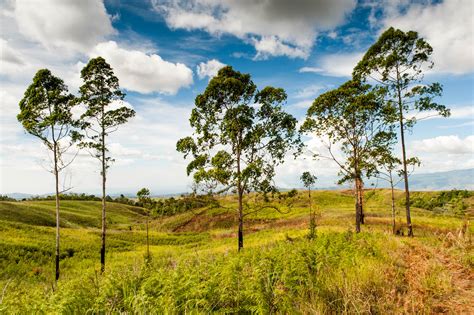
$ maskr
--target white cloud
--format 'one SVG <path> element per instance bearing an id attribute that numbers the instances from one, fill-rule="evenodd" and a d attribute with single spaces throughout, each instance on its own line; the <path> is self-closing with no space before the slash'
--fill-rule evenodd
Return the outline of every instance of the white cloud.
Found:
<path id="1" fill-rule="evenodd" d="M 312 104 L 314 100 L 315 99 L 309 99 L 305 100 L 299 101 L 290 105 L 290 106 L 298 108 L 306 109 L 310 107 Z"/>
<path id="2" fill-rule="evenodd" d="M 186 191 L 191 180 L 186 176 L 186 162 L 181 154 L 175 150 L 177 140 L 192 133 L 187 120 L 190 116 L 191 108 L 165 102 L 158 98 L 146 98 L 133 101 L 137 112 L 136 116 L 113 133 L 107 139 L 111 155 L 115 160 L 108 172 L 108 179 L 107 192 L 133 192 L 144 186 L 150 188 L 153 192 L 168 193 Z M 7 193 L 17 191 L 29 193 L 50 193 L 54 186 L 54 177 L 45 171 L 43 167 L 48 162 L 47 153 L 40 141 L 31 135 L 23 135 L 21 126 L 16 120 L 14 110 L 7 117 L 9 122 L 8 126 L 14 128 L 15 133 L 11 135 L 9 130 L 5 130 L 2 119 L 0 141 L 0 193 Z M 82 150 L 74 161 L 63 175 L 67 175 L 75 191 L 98 193 L 100 189 L 100 169 L 98 161 L 90 156 L 87 150 Z M 7 106 L 13 108 L 17 106 L 17 100 L 8 96 L 5 100 L 12 103 Z M 123 102 L 123 106 L 131 106 L 128 102 Z M 8 133 L 12 138 L 6 136 L 4 131 Z"/>
<path id="3" fill-rule="evenodd" d="M 330 30 L 344 22 L 345 16 L 353 10 L 356 4 L 355 0 L 318 1 L 308 0 L 291 1 L 273 0 L 246 1 L 234 0 L 194 0 L 188 1 L 176 0 L 172 1 L 162 0 L 152 0 L 153 5 L 156 11 L 163 15 L 168 26 L 175 29 L 184 29 L 189 30 L 200 29 L 214 35 L 230 34 L 254 45 L 257 51 L 257 58 L 265 58 L 269 56 L 284 56 L 303 58 L 308 57 L 319 31 Z"/>
<path id="4" fill-rule="evenodd" d="M 457 155 L 470 154 L 474 156 L 474 136 L 469 136 L 463 139 L 456 135 L 451 135 L 449 136 L 442 136 L 426 139 L 415 141 L 413 141 L 412 147 L 417 149 L 416 151 L 424 153 L 448 154 Z"/>
<path id="5" fill-rule="evenodd" d="M 0 70 L 3 74 L 5 67 L 10 66 L 17 67 L 23 65 L 23 61 L 20 57 L 9 44 L 7 40 L 0 38 L 0 59 L 1 65 Z"/>
<path id="6" fill-rule="evenodd" d="M 412 141 L 407 147 L 407 152 L 408 156 L 415 156 L 419 157 L 422 163 L 420 169 L 417 173 L 427 173 L 438 172 L 462 169 L 474 168 L 474 136 L 469 136 L 462 138 L 456 135 L 451 135 L 449 136 L 442 136 Z"/>
<path id="7" fill-rule="evenodd" d="M 303 88 L 297 91 L 294 97 L 299 98 L 305 98 L 312 97 L 317 95 L 323 90 L 327 88 L 327 86 L 314 84 Z"/>
<path id="8" fill-rule="evenodd" d="M 309 54 L 309 49 L 301 48 L 297 46 L 294 47 L 290 45 L 284 43 L 276 36 L 264 36 L 259 39 L 253 38 L 252 41 L 255 48 L 257 52 L 255 59 L 267 59 L 271 56 L 286 56 L 292 58 L 301 58 L 306 59 Z"/>
<path id="9" fill-rule="evenodd" d="M 299 69 L 300 74 L 301 73 L 320 73 L 325 71 L 321 68 L 315 67 L 303 67 Z"/>
<path id="10" fill-rule="evenodd" d="M 125 89 L 142 93 L 147 93 L 158 92 L 168 94 L 174 94 L 181 88 L 189 86 L 193 83 L 192 70 L 182 63 L 174 63 L 163 60 L 158 54 L 147 54 L 137 50 L 127 50 L 118 46 L 116 42 L 111 41 L 98 44 L 90 54 L 90 57 L 102 56 L 111 65 L 120 81 L 121 86 Z"/>
<path id="11" fill-rule="evenodd" d="M 474 71 L 474 60 L 473 56 L 474 46 L 474 19 L 472 18 L 474 7 L 474 2 L 471 0 L 446 0 L 442 2 L 431 4 L 419 4 L 392 6 L 389 12 L 387 12 L 383 24 L 386 27 L 392 26 L 406 31 L 411 30 L 417 31 L 423 37 L 424 37 L 433 48 L 433 57 L 435 64 L 435 71 L 458 74 L 467 73 Z"/>
<path id="12" fill-rule="evenodd" d="M 215 59 L 211 59 L 206 62 L 201 62 L 196 68 L 197 73 L 199 78 L 202 79 L 206 77 L 210 78 L 210 79 L 216 75 L 220 69 L 224 67 L 226 65 Z"/>
<path id="13" fill-rule="evenodd" d="M 58 47 L 85 52 L 92 46 L 115 32 L 112 26 L 104 5 L 101 0 L 88 0 L 84 1 L 68 0 L 45 0 L 41 1 L 21 0 L 17 0 L 15 3 L 14 15 L 20 32 L 26 37 L 32 40 L 39 42 L 49 49 L 53 49 Z"/>
<path id="14" fill-rule="evenodd" d="M 451 114 L 449 118 L 456 119 L 474 119 L 474 105 L 469 105 L 467 106 L 452 106 L 450 107 L 451 111 Z"/>
<path id="15" fill-rule="evenodd" d="M 307 72 L 320 73 L 324 75 L 338 77 L 351 77 L 353 69 L 361 59 L 363 57 L 363 53 L 342 53 L 340 54 L 333 54 L 324 56 L 319 59 L 318 63 L 318 67 L 303 67 L 298 71 L 302 73 Z"/>

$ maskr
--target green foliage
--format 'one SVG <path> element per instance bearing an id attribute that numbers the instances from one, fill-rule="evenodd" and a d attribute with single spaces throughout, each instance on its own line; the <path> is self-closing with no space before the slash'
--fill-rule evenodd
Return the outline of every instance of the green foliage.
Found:
<path id="1" fill-rule="evenodd" d="M 157 200 L 154 205 L 153 214 L 158 215 L 163 215 L 168 216 L 190 211 L 206 207 L 215 207 L 219 205 L 216 199 L 209 195 L 186 195 L 179 198 L 169 197 L 171 198 L 161 199 Z"/>
<path id="2" fill-rule="evenodd" d="M 376 169 L 371 158 L 378 149 L 389 146 L 394 140 L 393 126 L 386 121 L 393 118 L 393 111 L 383 103 L 384 91 L 353 80 L 345 83 L 338 88 L 320 95 L 313 103 L 308 110 L 306 118 L 301 130 L 306 133 L 314 133 L 320 136 L 327 136 L 330 142 L 328 149 L 331 156 L 340 166 L 340 183 L 361 179 L 363 175 L 370 178 L 374 173 Z M 344 155 L 344 161 L 338 161 L 334 156 L 331 150 L 331 144 L 341 143 L 341 150 Z M 317 157 L 322 153 L 316 153 Z"/>
<path id="3" fill-rule="evenodd" d="M 316 183 L 317 177 L 309 172 L 308 171 L 304 171 L 306 172 L 303 172 L 300 178 L 306 188 L 311 189 L 312 186 Z"/>
<path id="4" fill-rule="evenodd" d="M 53 150 L 54 144 L 71 135 L 71 128 L 74 124 L 72 117 L 71 109 L 75 104 L 75 99 L 73 95 L 68 93 L 68 90 L 62 79 L 56 77 L 47 69 L 41 69 L 36 74 L 31 85 L 26 89 L 23 99 L 19 102 L 20 112 L 17 117 L 27 132 L 41 139 L 50 150 Z"/>
<path id="5" fill-rule="evenodd" d="M 16 199 L 12 198 L 7 195 L 1 195 L 0 193 L 0 201 L 12 201 L 10 202 L 18 201 Z"/>
<path id="6" fill-rule="evenodd" d="M 81 71 L 81 77 L 85 83 L 80 88 L 80 97 L 77 101 L 83 103 L 86 107 L 86 111 L 81 117 L 82 128 L 85 132 L 86 139 L 80 142 L 80 147 L 91 149 L 95 152 L 94 156 L 105 163 L 107 169 L 113 159 L 104 155 L 108 150 L 104 139 L 112 132 L 116 131 L 118 126 L 126 122 L 136 114 L 133 109 L 123 106 L 116 109 L 109 109 L 114 102 L 119 102 L 123 100 L 126 95 L 120 90 L 118 78 L 114 75 L 113 70 L 109 64 L 101 56 L 90 60 L 86 66 Z"/>
<path id="7" fill-rule="evenodd" d="M 59 194 L 59 199 L 62 200 L 74 200 L 93 201 L 99 201 L 102 199 L 92 194 L 89 195 L 84 193 L 69 193 L 67 194 Z M 28 198 L 28 200 L 37 201 L 51 200 L 55 200 L 55 196 L 53 195 L 49 195 L 47 196 L 35 196 Z"/>
<path id="8" fill-rule="evenodd" d="M 460 215 L 464 215 L 468 205 L 464 201 L 464 199 L 470 197 L 474 196 L 473 192 L 465 190 L 452 190 L 450 191 L 443 191 L 438 193 L 430 194 L 425 194 L 414 192 L 410 201 L 412 206 L 425 209 L 432 211 L 439 212 L 446 212 L 455 214 Z"/>
<path id="9" fill-rule="evenodd" d="M 187 168 L 188 175 L 194 173 L 194 178 L 197 183 L 206 183 L 208 188 L 213 189 L 220 187 L 224 189 L 236 188 L 241 192 L 248 191 L 269 191 L 273 189 L 271 183 L 275 173 L 274 168 L 283 161 L 286 152 L 299 143 L 296 128 L 296 119 L 282 110 L 282 105 L 286 99 L 286 94 L 283 89 L 267 87 L 259 92 L 248 74 L 242 74 L 228 66 L 219 70 L 218 74 L 210 81 L 204 93 L 197 96 L 190 120 L 191 127 L 195 130 L 196 138 L 188 137 L 179 140 L 176 149 L 184 154 L 186 158 L 190 153 L 193 157 Z M 253 103 L 260 105 L 255 107 Z"/>

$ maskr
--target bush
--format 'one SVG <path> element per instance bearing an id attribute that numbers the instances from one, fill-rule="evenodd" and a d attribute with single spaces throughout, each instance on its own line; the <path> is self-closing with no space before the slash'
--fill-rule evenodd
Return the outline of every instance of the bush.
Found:
<path id="1" fill-rule="evenodd" d="M 465 210 L 467 209 L 467 205 L 464 203 L 464 199 L 473 196 L 474 194 L 473 192 L 465 190 L 452 190 L 450 191 L 445 191 L 433 194 L 422 193 L 416 192 L 412 193 L 412 197 L 410 201 L 410 205 L 419 208 L 421 208 L 436 212 L 448 212 L 453 213 L 459 215 L 464 215 Z"/>
<path id="2" fill-rule="evenodd" d="M 167 216 L 185 212 L 201 208 L 208 206 L 217 206 L 218 204 L 217 200 L 211 196 L 207 195 L 184 195 L 177 199 L 173 197 L 170 198 L 157 200 L 154 206 L 153 214 L 158 215 L 163 215 Z"/>
<path id="3" fill-rule="evenodd" d="M 0 201 L 11 201 L 9 202 L 17 201 L 17 200 L 6 195 L 0 195 Z"/>

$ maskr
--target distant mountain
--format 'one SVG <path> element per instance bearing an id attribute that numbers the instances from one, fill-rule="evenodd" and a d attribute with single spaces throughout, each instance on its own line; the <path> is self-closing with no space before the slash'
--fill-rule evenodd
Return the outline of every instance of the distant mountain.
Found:
<path id="1" fill-rule="evenodd" d="M 409 178 L 410 188 L 412 190 L 444 190 L 461 189 L 474 190 L 474 168 L 470 168 L 472 169 L 456 170 L 443 172 L 439 172 L 420 174 L 414 174 Z M 403 181 L 396 187 L 403 188 Z"/>
<path id="2" fill-rule="evenodd" d="M 410 190 L 422 190 L 426 191 L 433 190 L 444 190 L 461 189 L 474 190 L 474 168 L 469 169 L 457 170 L 442 172 L 437 172 L 421 174 L 414 174 L 409 178 Z M 7 196 L 20 200 L 24 198 L 28 198 L 39 195 L 23 193 L 8 193 Z M 331 190 L 346 189 L 351 188 L 347 186 L 331 186 L 319 187 L 315 189 Z M 175 197 L 188 193 L 182 192 L 184 193 L 159 194 L 154 195 L 153 197 Z M 387 183 L 379 181 L 377 187 L 381 188 L 388 187 Z M 123 193 L 123 195 L 129 198 L 134 198 L 136 195 L 132 193 Z M 113 193 L 109 195 L 114 198 L 120 196 L 120 193 Z M 403 190 L 403 180 L 396 187 Z M 53 195 L 52 193 L 50 194 L 43 194 L 39 196 Z M 369 182 L 365 185 L 368 187 L 371 182 Z M 100 196 L 100 194 L 95 194 L 96 196 Z M 289 189 L 281 189 L 285 191 Z"/>
<path id="3" fill-rule="evenodd" d="M 22 198 L 26 198 L 26 199 L 31 197 L 35 195 L 31 194 L 23 193 L 10 193 L 5 195 L 9 196 L 7 197 L 13 198 L 19 200 L 24 199 Z"/>

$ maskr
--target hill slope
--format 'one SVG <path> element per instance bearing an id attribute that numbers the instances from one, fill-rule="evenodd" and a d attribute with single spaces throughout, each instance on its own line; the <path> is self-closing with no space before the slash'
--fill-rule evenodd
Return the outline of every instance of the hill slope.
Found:
<path id="1" fill-rule="evenodd" d="M 13 202 L 0 202 L 0 220 L 4 220 L 12 222 L 24 223 L 32 225 L 45 226 L 56 226 L 55 211 L 55 201 L 35 201 Z M 72 201 L 66 200 L 60 202 L 60 223 L 61 227 L 94 227 L 99 228 L 101 223 L 101 212 L 102 206 L 101 202 L 93 201 Z M 108 203 L 108 211 L 107 224 L 116 227 L 123 225 L 135 224 L 137 220 L 142 219 L 143 211 L 141 208 L 117 203 Z"/>
<path id="2" fill-rule="evenodd" d="M 307 195 L 302 191 L 291 201 L 291 207 L 280 207 L 280 212 L 267 208 L 247 215 L 245 225 L 244 251 L 236 253 L 236 197 L 230 196 L 219 199 L 221 207 L 203 208 L 173 216 L 154 219 L 151 223 L 150 239 L 152 258 L 147 264 L 144 260 L 145 244 L 144 218 L 140 208 L 108 203 L 109 231 L 107 238 L 107 269 L 104 275 L 99 274 L 100 234 L 99 230 L 100 202 L 63 201 L 61 257 L 62 277 L 54 291 L 52 254 L 54 249 L 54 202 L 0 202 L 0 287 L 4 292 L 0 306 L 0 313 L 30 313 L 34 310 L 45 313 L 213 313 L 255 312 L 260 313 L 395 313 L 472 312 L 474 258 L 470 238 L 472 227 L 465 229 L 465 217 L 473 212 L 474 196 L 453 201 L 429 210 L 415 207 L 412 211 L 416 238 L 396 237 L 390 234 L 390 195 L 388 190 L 369 191 L 365 193 L 367 222 L 359 235 L 353 234 L 354 208 L 351 191 L 313 191 L 313 201 L 318 213 L 317 239 L 306 239 L 308 218 Z M 438 192 L 419 192 L 412 197 L 421 205 L 431 205 L 440 200 Z M 402 193 L 397 191 L 398 224 L 403 225 Z M 256 210 L 256 203 L 249 199 L 250 211 Z M 456 213 L 459 201 L 463 210 Z"/>

